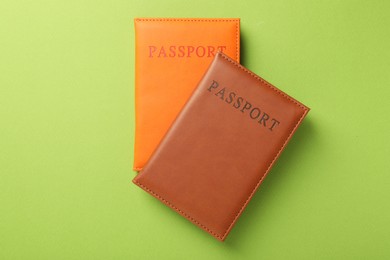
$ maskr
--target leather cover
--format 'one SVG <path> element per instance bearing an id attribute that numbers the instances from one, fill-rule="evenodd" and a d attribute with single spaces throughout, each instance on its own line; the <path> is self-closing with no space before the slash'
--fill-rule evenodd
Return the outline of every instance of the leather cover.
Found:
<path id="1" fill-rule="evenodd" d="M 308 108 L 223 54 L 218 53 L 192 95 L 172 125 L 162 141 L 142 171 L 134 178 L 133 182 L 218 239 L 223 241 L 282 151 L 308 112 Z"/>
<path id="2" fill-rule="evenodd" d="M 133 170 L 141 170 L 194 89 L 218 50 L 220 50 L 239 61 L 239 54 L 240 34 L 239 19 L 163 19 L 140 18 L 135 20 L 136 59 L 135 70 L 135 104 L 136 122 Z"/>

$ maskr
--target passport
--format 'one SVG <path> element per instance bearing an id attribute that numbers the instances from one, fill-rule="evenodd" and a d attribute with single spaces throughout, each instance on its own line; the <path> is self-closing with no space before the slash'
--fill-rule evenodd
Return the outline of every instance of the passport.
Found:
<path id="1" fill-rule="evenodd" d="M 193 91 L 199 80 L 217 52 L 221 51 L 231 56 L 234 60 L 239 61 L 240 55 L 240 19 L 214 18 L 210 19 L 202 18 L 137 18 L 134 20 L 135 30 L 135 124 L 134 159 L 133 169 L 140 171 Z"/>
<path id="2" fill-rule="evenodd" d="M 260 185 L 309 111 L 309 108 L 244 67 L 223 53 L 218 52 L 190 97 L 143 169 L 133 180 L 134 183 L 219 240 L 225 240 L 230 231 Z"/>

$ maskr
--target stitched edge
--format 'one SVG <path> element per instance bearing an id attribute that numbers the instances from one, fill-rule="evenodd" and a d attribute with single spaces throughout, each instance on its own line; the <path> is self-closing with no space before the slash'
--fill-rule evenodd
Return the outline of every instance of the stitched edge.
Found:
<path id="1" fill-rule="evenodd" d="M 237 62 L 240 62 L 240 39 L 239 34 L 240 20 L 236 20 L 236 58 Z"/>
<path id="2" fill-rule="evenodd" d="M 222 237 L 215 232 L 210 229 L 199 222 L 192 217 L 187 213 L 186 213 L 178 208 L 168 201 L 142 184 L 136 180 L 134 178 L 133 182 L 152 195 L 158 199 L 171 208 L 175 210 L 183 216 L 209 233 L 214 236 L 221 240 L 223 240 L 223 237 Z"/>
<path id="3" fill-rule="evenodd" d="M 221 19 L 215 18 L 135 18 L 136 21 L 187 21 L 206 22 L 228 22 L 237 21 L 240 19 L 234 18 L 219 18 Z"/>

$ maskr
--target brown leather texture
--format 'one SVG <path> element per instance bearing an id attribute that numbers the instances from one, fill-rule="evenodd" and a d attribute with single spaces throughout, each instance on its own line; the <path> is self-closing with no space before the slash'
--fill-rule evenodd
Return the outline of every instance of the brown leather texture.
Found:
<path id="1" fill-rule="evenodd" d="M 133 182 L 194 223 L 218 239 L 223 241 L 226 237 L 259 186 L 310 109 L 289 96 L 222 53 L 218 53 L 192 95 L 178 116 L 142 171 L 134 178 Z"/>
<path id="2" fill-rule="evenodd" d="M 141 170 L 194 89 L 218 50 L 220 50 L 239 61 L 240 38 L 240 19 L 218 19 L 194 18 L 190 19 L 150 18 L 138 18 L 134 20 L 135 26 L 135 54 L 136 58 L 135 69 L 135 114 L 136 121 L 133 170 Z"/>

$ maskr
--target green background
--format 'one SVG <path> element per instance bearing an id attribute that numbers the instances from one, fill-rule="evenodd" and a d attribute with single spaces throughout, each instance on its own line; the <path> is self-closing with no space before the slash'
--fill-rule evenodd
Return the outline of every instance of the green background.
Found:
<path id="1" fill-rule="evenodd" d="M 0 259 L 390 259 L 390 176 L 389 171 L 390 137 L 389 105 L 390 91 L 390 1 L 182 1 L 111 0 L 107 1 L 78 0 L 56 1 L 43 0 L 29 1 L 1 0 L 0 8 Z M 132 170 L 134 126 L 134 17 L 241 17 L 242 64 L 312 108 L 310 113 L 224 243 L 218 241 L 131 183 L 135 174 Z"/>

